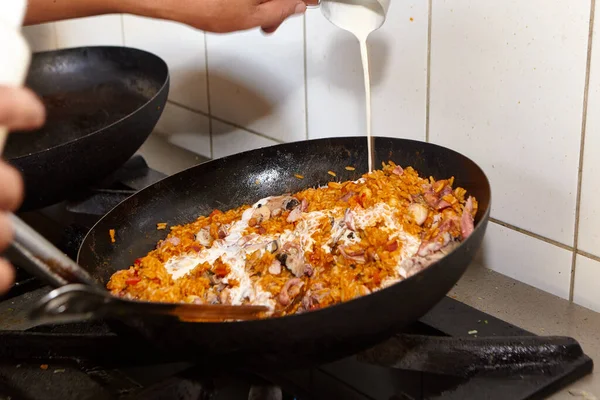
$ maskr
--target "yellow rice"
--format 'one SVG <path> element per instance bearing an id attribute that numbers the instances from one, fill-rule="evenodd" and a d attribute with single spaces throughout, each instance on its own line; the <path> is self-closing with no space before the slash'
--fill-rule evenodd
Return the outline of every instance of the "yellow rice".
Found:
<path id="1" fill-rule="evenodd" d="M 204 248 L 196 239 L 196 234 L 203 228 L 207 228 L 213 239 L 219 238 L 219 228 L 240 219 L 243 212 L 251 206 L 246 205 L 227 211 L 214 210 L 210 215 L 200 217 L 187 225 L 173 226 L 165 241 L 126 269 L 116 272 L 107 284 L 107 288 L 115 295 L 156 302 L 203 302 L 211 284 L 208 276 L 222 277 L 228 275 L 230 267 L 219 259 L 211 265 L 207 263 L 200 264 L 188 274 L 174 281 L 164 265 L 170 258 L 189 253 L 200 252 Z M 421 178 L 411 166 L 403 169 L 401 174 L 394 173 L 396 165 L 392 161 L 381 169 L 364 175 L 360 181 L 329 182 L 326 187 L 307 189 L 293 195 L 296 199 L 308 201 L 308 212 L 337 209 L 365 209 L 384 202 L 399 216 L 404 231 L 425 241 L 435 239 L 439 233 L 439 225 L 434 220 L 459 219 L 465 207 L 466 191 L 458 186 L 441 198 L 451 205 L 440 211 L 429 208 L 425 222 L 420 225 L 411 218 L 408 208 L 415 198 L 425 195 L 425 186 L 437 194 L 445 186 L 452 187 L 454 179 L 438 180 Z M 323 218 L 319 227 L 312 236 L 315 244 L 305 258 L 314 271 L 311 276 L 302 276 L 304 287 L 290 306 L 276 306 L 277 310 L 283 314 L 296 313 L 301 306 L 298 300 L 309 289 L 320 299 L 312 308 L 319 308 L 346 301 L 379 289 L 387 278 L 397 278 L 396 266 L 404 243 L 397 240 L 390 240 L 389 232 L 378 226 L 367 227 L 356 234 L 360 237 L 359 241 L 345 250 L 364 253 L 367 261 L 360 264 L 341 256 L 337 251 L 326 252 L 321 245 L 331 237 L 331 227 L 328 218 Z M 285 266 L 277 276 L 267 271 L 276 257 L 271 253 L 258 251 L 246 257 L 245 268 L 254 283 L 277 299 L 285 284 L 295 276 Z M 296 222 L 287 222 L 290 211 L 286 210 L 280 216 L 271 218 L 259 224 L 253 224 L 251 219 L 245 234 L 280 234 L 287 229 L 293 230 Z M 461 232 L 459 225 L 454 224 L 449 232 L 455 240 L 460 240 Z M 477 201 L 473 199 L 473 217 L 477 210 Z M 227 286 L 234 287 L 239 283 L 231 279 Z M 158 222 L 159 230 L 164 226 Z"/>

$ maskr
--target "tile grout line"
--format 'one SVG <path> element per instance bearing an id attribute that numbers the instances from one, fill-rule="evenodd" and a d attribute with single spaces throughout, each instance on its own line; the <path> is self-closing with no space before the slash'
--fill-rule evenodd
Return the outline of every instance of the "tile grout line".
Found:
<path id="1" fill-rule="evenodd" d="M 245 131 L 266 139 L 282 144 L 287 142 L 277 139 L 256 131 L 247 128 L 218 117 L 214 116 L 211 117 L 211 118 L 234 127 Z"/>
<path id="2" fill-rule="evenodd" d="M 566 245 L 557 241 L 543 236 L 527 230 L 523 229 L 511 224 L 498 220 L 494 218 L 490 217 L 489 221 L 502 226 L 536 239 L 566 250 L 573 252 L 574 248 L 571 246 Z"/>
<path id="3" fill-rule="evenodd" d="M 303 50 L 304 58 L 303 56 L 304 68 L 304 101 L 305 111 L 304 115 L 305 119 L 305 139 L 307 140 L 309 139 L 308 110 L 308 88 L 307 53 L 307 27 L 306 18 L 307 18 L 306 13 L 303 16 Z"/>
<path id="4" fill-rule="evenodd" d="M 211 113 L 210 83 L 209 74 L 208 54 L 207 37 L 207 33 L 203 32 L 204 47 L 205 63 L 205 67 L 206 87 L 207 105 L 208 111 L 209 135 L 210 158 L 212 159 L 214 158 L 213 139 L 213 127 Z M 176 105 L 177 103 L 172 102 Z"/>
<path id="5" fill-rule="evenodd" d="M 498 220 L 494 218 L 490 217 L 489 221 L 506 228 L 512 230 L 530 237 L 547 243 L 563 249 L 596 261 L 600 262 L 600 256 L 589 253 L 579 249 L 576 250 L 575 248 L 561 243 L 554 240 L 515 226 L 505 222 Z"/>
<path id="6" fill-rule="evenodd" d="M 600 256 L 597 256 L 587 252 L 580 250 L 579 250 L 576 252 L 577 254 L 595 261 L 600 262 Z"/>
<path id="7" fill-rule="evenodd" d="M 433 0 L 428 0 L 428 16 L 427 39 L 426 76 L 426 88 L 425 121 L 425 141 L 428 142 L 430 141 L 430 88 L 431 76 L 430 78 L 431 70 L 431 42 L 432 26 Z"/>
<path id="8" fill-rule="evenodd" d="M 54 47 L 55 49 L 59 49 L 58 37 L 58 33 L 57 22 L 53 22 L 52 25 L 53 37 Z"/>
<path id="9" fill-rule="evenodd" d="M 580 143 L 579 161 L 578 166 L 577 185 L 573 246 L 575 251 L 573 252 L 572 259 L 569 294 L 569 301 L 573 301 L 575 286 L 576 260 L 578 251 L 578 244 L 579 234 L 581 199 L 584 155 L 587 118 L 589 90 L 593 37 L 595 10 L 595 6 L 596 0 L 591 0 L 590 5 L 590 14 L 587 53 L 585 79 L 582 109 L 582 117 Z"/>
<path id="10" fill-rule="evenodd" d="M 185 105 L 174 100 L 168 99 L 168 102 L 179 107 L 191 112 L 203 115 L 207 117 L 211 117 L 210 113 L 190 106 Z"/>
<path id="11" fill-rule="evenodd" d="M 209 119 L 218 121 L 253 134 L 269 140 L 273 141 L 277 143 L 290 143 L 269 136 L 265 134 L 258 132 L 242 126 L 219 117 L 212 115 L 212 117 L 209 113 L 195 109 L 172 100 L 168 100 L 168 103 L 172 104 L 179 107 L 191 112 L 202 115 L 209 118 Z"/>
<path id="12" fill-rule="evenodd" d="M 124 15 L 122 14 L 120 14 L 121 28 L 122 46 L 126 47 L 124 46 L 126 45 L 125 38 L 125 30 Z"/>

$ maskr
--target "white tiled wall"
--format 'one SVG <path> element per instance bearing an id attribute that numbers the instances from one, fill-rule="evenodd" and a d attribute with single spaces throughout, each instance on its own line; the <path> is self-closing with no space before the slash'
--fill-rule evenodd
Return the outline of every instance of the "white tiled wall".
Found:
<path id="1" fill-rule="evenodd" d="M 591 52 L 588 48 L 592 0 L 543 0 L 490 2 L 471 0 L 438 0 L 424 1 L 408 0 L 392 3 L 386 24 L 370 38 L 373 91 L 374 132 L 378 135 L 428 140 L 456 149 L 477 161 L 490 177 L 493 193 L 492 218 L 479 261 L 488 267 L 600 312 L 600 128 L 600 40 L 594 32 Z M 358 46 L 353 36 L 330 25 L 317 10 L 309 10 L 306 16 L 289 19 L 273 36 L 254 31 L 223 35 L 208 34 L 174 23 L 129 16 L 106 16 L 25 28 L 35 50 L 94 44 L 123 45 L 145 49 L 162 57 L 169 65 L 172 77 L 170 101 L 157 128 L 174 144 L 214 158 L 282 142 L 329 136 L 365 134 L 364 95 Z"/>
<path id="2" fill-rule="evenodd" d="M 372 34 L 369 47 L 372 87 L 373 131 L 376 135 L 401 137 L 425 140 L 427 65 L 427 30 L 428 13 L 426 1 L 409 0 L 393 3 L 387 20 L 381 29 Z M 365 93 L 360 56 L 357 41 L 350 33 L 340 30 L 327 21 L 316 9 L 306 15 L 306 39 L 308 126 L 308 134 L 310 138 L 341 136 L 365 135 Z"/>
<path id="3" fill-rule="evenodd" d="M 435 1 L 432 20 L 430 130 L 431 140 L 472 156 L 488 174 L 495 194 L 492 216 L 508 223 L 571 246 L 573 242 L 582 111 L 585 79 L 590 2 L 553 0 L 501 1 L 454 0 L 450 1 Z"/>
<path id="4" fill-rule="evenodd" d="M 204 113 L 208 113 L 208 102 L 206 65 L 205 38 L 204 33 L 180 24 L 132 16 L 123 16 L 124 41 L 125 46 L 142 49 L 155 54 L 162 58 L 168 65 L 171 77 L 170 88 L 170 100 L 179 104 Z"/>
<path id="5" fill-rule="evenodd" d="M 90 18 L 83 18 L 56 23 L 56 27 L 57 47 L 62 48 L 85 46 L 102 45 L 119 46 L 123 45 L 122 17 L 119 15 L 109 15 Z"/>
<path id="6" fill-rule="evenodd" d="M 24 30 L 24 34 L 28 41 L 32 51 L 39 52 L 57 49 L 57 42 L 55 24 L 50 23 L 48 24 L 44 24 L 28 27 Z"/>
<path id="7" fill-rule="evenodd" d="M 305 83 L 303 41 L 303 19 L 296 17 L 287 21 L 280 27 L 275 36 L 266 37 L 258 31 L 251 31 L 233 34 L 208 34 L 206 38 L 208 61 L 208 74 L 211 114 L 280 141 L 294 141 L 306 139 L 305 114 Z"/>

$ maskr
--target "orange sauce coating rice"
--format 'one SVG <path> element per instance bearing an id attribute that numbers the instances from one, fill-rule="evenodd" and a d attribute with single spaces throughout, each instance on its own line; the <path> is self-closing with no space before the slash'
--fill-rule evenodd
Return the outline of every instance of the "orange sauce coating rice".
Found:
<path id="1" fill-rule="evenodd" d="M 309 311 L 362 296 L 407 278 L 429 266 L 453 249 L 472 232 L 477 203 L 475 198 L 466 196 L 466 191 L 459 187 L 453 188 L 453 178 L 438 180 L 421 178 L 412 167 L 402 168 L 390 162 L 381 169 L 365 174 L 358 181 L 331 182 L 325 187 L 307 189 L 296 194 L 271 197 L 227 211 L 214 210 L 211 214 L 186 225 L 172 227 L 166 239 L 158 243 L 157 247 L 127 269 L 115 272 L 106 286 L 115 295 L 133 299 L 161 302 L 183 302 L 203 304 L 248 304 L 265 305 L 280 315 Z"/>

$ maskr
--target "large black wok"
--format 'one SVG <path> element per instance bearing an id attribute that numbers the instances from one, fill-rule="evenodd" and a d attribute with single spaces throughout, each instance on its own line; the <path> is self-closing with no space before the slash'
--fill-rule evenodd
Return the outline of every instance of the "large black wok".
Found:
<path id="1" fill-rule="evenodd" d="M 454 176 L 456 182 L 479 200 L 479 206 L 474 233 L 454 251 L 426 270 L 386 289 L 346 303 L 304 314 L 264 320 L 226 323 L 183 323 L 169 317 L 152 319 L 135 318 L 111 322 L 120 333 L 141 334 L 151 343 L 180 357 L 213 366 L 217 365 L 255 367 L 297 367 L 334 360 L 362 350 L 386 338 L 419 318 L 443 298 L 461 276 L 480 246 L 488 221 L 490 206 L 490 185 L 483 172 L 473 161 L 454 151 L 432 144 L 402 139 L 376 138 L 377 162 L 391 160 L 403 166 L 413 166 L 424 176 L 439 178 Z M 167 178 L 137 193 L 113 209 L 89 232 L 80 249 L 78 262 L 104 285 L 116 270 L 127 268 L 139 257 L 151 250 L 167 233 L 156 229 L 156 222 L 167 222 L 171 225 L 190 222 L 202 214 L 206 215 L 216 208 L 223 210 L 253 202 L 267 196 L 299 191 L 308 187 L 322 185 L 333 178 L 326 171 L 336 171 L 338 180 L 356 179 L 367 170 L 367 150 L 365 138 L 352 137 L 315 140 L 279 145 L 247 152 L 202 164 Z M 109 229 L 116 229 L 116 244 L 109 240 Z M 345 171 L 347 165 L 356 166 L 356 171 Z M 295 179 L 294 174 L 304 174 L 304 180 Z"/>
<path id="2" fill-rule="evenodd" d="M 41 129 L 31 132 L 22 132 L 10 134 L 3 154 L 9 162 L 22 172 L 25 183 L 25 197 L 21 211 L 39 208 L 62 201 L 71 193 L 105 177 L 125 163 L 138 149 L 152 131 L 161 114 L 168 96 L 169 82 L 168 67 L 162 59 L 145 51 L 120 47 L 83 47 L 34 54 L 28 76 L 26 85 L 40 96 L 47 109 L 47 122 Z"/>

